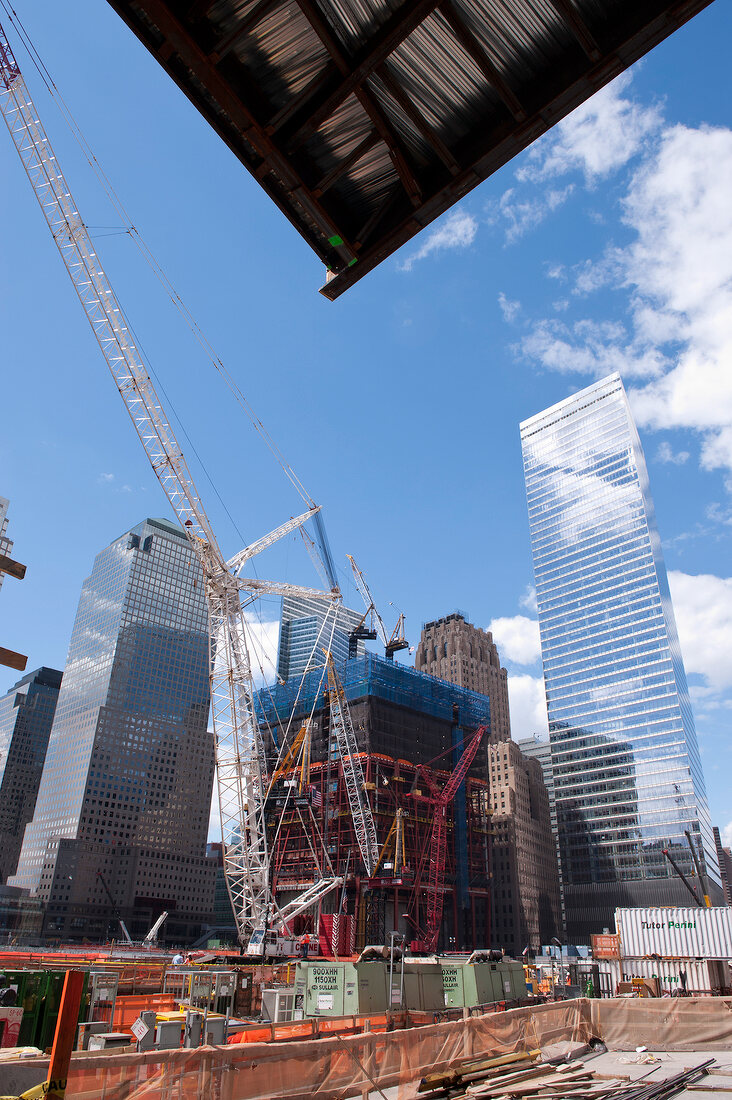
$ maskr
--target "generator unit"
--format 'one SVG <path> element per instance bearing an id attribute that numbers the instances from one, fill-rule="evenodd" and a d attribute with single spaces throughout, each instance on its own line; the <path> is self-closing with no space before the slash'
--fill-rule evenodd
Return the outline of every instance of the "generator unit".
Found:
<path id="1" fill-rule="evenodd" d="M 467 961 L 442 959 L 441 963 L 444 1006 L 451 1008 L 472 1007 L 501 1001 L 518 999 L 527 996 L 527 990 L 523 965 L 513 961 L 494 962 L 486 961 Z"/>
<path id="2" fill-rule="evenodd" d="M 375 1014 L 386 1012 L 389 1005 L 389 964 L 385 959 L 358 963 L 347 962 L 299 961 L 296 966 L 294 989 L 293 1019 Z"/>

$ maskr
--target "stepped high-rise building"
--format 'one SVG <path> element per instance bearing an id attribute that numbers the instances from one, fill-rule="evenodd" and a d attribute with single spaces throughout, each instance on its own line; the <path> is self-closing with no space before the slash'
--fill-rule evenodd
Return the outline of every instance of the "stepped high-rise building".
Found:
<path id="1" fill-rule="evenodd" d="M 616 373 L 522 423 L 521 433 L 550 733 L 552 762 L 568 939 L 577 941 L 612 925 L 615 906 L 688 905 L 688 894 L 663 853 L 666 848 L 686 872 L 693 873 L 685 830 L 693 836 L 708 874 L 713 901 L 721 901 L 720 877 L 692 712 L 642 448 L 620 377 Z"/>
<path id="2" fill-rule="evenodd" d="M 519 955 L 528 944 L 535 950 L 561 932 L 562 922 L 556 848 L 551 828 L 551 809 L 541 765 L 528 759 L 511 739 L 507 670 L 503 667 L 491 633 L 471 625 L 459 611 L 425 624 L 414 658 L 417 669 L 489 697 L 491 730 L 487 751 L 486 768 L 492 812 L 491 943 Z"/>
<path id="3" fill-rule="evenodd" d="M 424 625 L 415 656 L 415 667 L 420 671 L 490 697 L 491 740 L 504 741 L 510 739 L 510 717 L 506 668 L 502 668 L 499 655 L 491 633 L 478 628 L 467 622 L 462 614 L 456 612 L 445 617 L 429 622 Z"/>
<path id="4" fill-rule="evenodd" d="M 62 678 L 61 671 L 44 667 L 27 674 L 12 687 L 0 701 L 0 883 L 5 883 L 7 877 L 15 872 L 25 827 L 33 815 Z"/>
<path id="5" fill-rule="evenodd" d="M 207 730 L 209 704 L 207 611 L 200 565 L 182 529 L 163 519 L 147 519 L 114 541 L 96 557 L 92 572 L 83 585 L 33 819 L 26 829 L 17 870 L 9 884 L 26 888 L 45 904 L 45 933 L 62 939 L 105 938 L 120 915 L 135 938 L 142 937 L 160 911 L 170 913 L 161 935 L 178 944 L 196 935 L 213 905 L 215 862 L 205 855 L 214 766 L 213 737 Z"/>

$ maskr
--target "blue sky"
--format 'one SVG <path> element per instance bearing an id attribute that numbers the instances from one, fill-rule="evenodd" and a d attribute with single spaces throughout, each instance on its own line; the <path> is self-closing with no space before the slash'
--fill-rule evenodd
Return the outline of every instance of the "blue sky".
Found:
<path id="1" fill-rule="evenodd" d="M 510 673 L 513 736 L 546 730 L 518 422 L 616 368 L 624 378 L 641 431 L 694 703 L 713 819 L 732 838 L 730 719 L 732 715 L 732 227 L 732 117 L 727 47 L 732 29 L 732 10 L 718 1 L 333 304 L 316 294 L 325 273 L 307 246 L 105 3 L 77 0 L 72 13 L 48 0 L 18 1 L 16 9 L 135 224 L 313 497 L 322 504 L 348 602 L 359 603 L 345 570 L 345 553 L 355 554 L 388 621 L 403 609 L 413 644 L 423 622 L 460 608 L 475 624 L 492 628 Z M 16 557 L 29 566 L 25 582 L 6 580 L 0 594 L 1 644 L 29 654 L 29 666 L 63 666 L 80 588 L 98 550 L 145 515 L 167 514 L 166 504 L 128 421 L 7 135 L 0 143 L 0 200 L 5 213 L 0 284 L 3 366 L 0 495 L 8 497 Z M 21 65 L 99 252 L 189 440 L 183 443 L 225 550 L 232 553 L 300 510 L 300 502 L 170 305 L 85 163 L 25 54 L 17 49 Z M 304 584 L 318 581 L 294 537 L 261 562 L 259 573 Z M 0 668 L 0 691 L 18 677 Z"/>

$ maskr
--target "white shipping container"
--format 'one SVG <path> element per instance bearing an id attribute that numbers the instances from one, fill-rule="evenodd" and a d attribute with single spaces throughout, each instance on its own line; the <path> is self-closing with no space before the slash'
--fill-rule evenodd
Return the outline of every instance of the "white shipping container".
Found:
<path id="1" fill-rule="evenodd" d="M 727 907 L 701 908 L 649 908 L 615 909 L 616 930 L 620 938 L 620 953 L 623 958 L 640 958 L 653 954 L 666 958 L 703 959 L 732 959 L 732 909 Z"/>
<path id="2" fill-rule="evenodd" d="M 600 976 L 600 986 L 604 996 L 613 996 L 620 981 L 628 982 L 635 978 L 659 978 L 661 982 L 661 992 L 674 994 L 682 989 L 680 971 L 686 972 L 686 989 L 689 994 L 703 994 L 718 993 L 731 985 L 732 973 L 726 961 L 702 961 L 685 960 L 671 961 L 667 960 L 657 961 L 646 959 L 623 959 L 619 960 L 597 960 Z"/>

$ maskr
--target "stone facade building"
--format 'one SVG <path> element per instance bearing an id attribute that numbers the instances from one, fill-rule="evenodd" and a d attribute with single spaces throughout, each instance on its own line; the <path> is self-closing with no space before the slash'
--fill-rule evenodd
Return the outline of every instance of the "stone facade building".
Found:
<path id="1" fill-rule="evenodd" d="M 525 757 L 513 741 L 488 745 L 492 811 L 493 919 L 492 923 L 493 943 L 515 957 L 520 956 L 527 945 L 534 951 L 561 932 L 561 915 L 558 866 L 551 824 L 549 800 L 540 765 L 537 760 Z"/>
<path id="2" fill-rule="evenodd" d="M 492 731 L 487 749 L 487 766 L 492 816 L 492 945 L 503 947 L 508 954 L 520 955 L 526 945 L 537 947 L 559 934 L 562 926 L 559 876 L 549 797 L 539 761 L 525 757 L 511 737 L 507 676 L 491 634 L 472 625 L 458 612 L 425 624 L 414 661 L 418 670 L 489 696 Z"/>
<path id="3" fill-rule="evenodd" d="M 415 655 L 415 667 L 420 671 L 490 697 L 491 727 L 491 741 L 507 741 L 510 737 L 510 719 L 506 668 L 502 668 L 498 651 L 491 634 L 467 622 L 462 614 L 458 612 L 425 624 Z"/>

